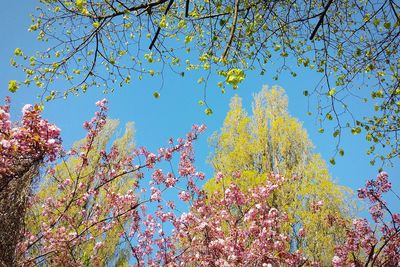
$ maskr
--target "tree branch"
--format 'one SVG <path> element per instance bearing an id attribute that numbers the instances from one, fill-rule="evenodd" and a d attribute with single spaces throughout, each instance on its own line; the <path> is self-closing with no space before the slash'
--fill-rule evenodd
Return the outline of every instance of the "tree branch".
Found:
<path id="1" fill-rule="evenodd" d="M 152 49 L 160 33 L 161 29 L 161 28 L 162 27 L 158 26 L 156 33 L 150 44 L 149 49 L 150 50 Z M 164 15 L 168 15 L 167 14 L 172 5 L 174 1 L 175 0 L 170 0 L 166 9 Z"/>
<path id="2" fill-rule="evenodd" d="M 185 14 L 186 19 L 189 15 L 189 6 L 190 0 L 186 0 L 185 13 Z"/>
<path id="3" fill-rule="evenodd" d="M 230 37 L 228 41 L 227 45 L 221 57 L 222 61 L 223 60 L 227 57 L 228 53 L 233 41 L 235 30 L 236 32 L 236 26 L 238 17 L 239 7 L 239 0 L 236 0 L 235 3 L 234 16 L 230 33 Z"/>
<path id="4" fill-rule="evenodd" d="M 312 33 L 310 37 L 310 40 L 313 40 L 319 28 L 322 24 L 324 18 L 329 8 L 333 1 L 334 0 L 329 0 L 329 1 L 325 7 L 323 12 L 321 13 L 320 18 Z"/>

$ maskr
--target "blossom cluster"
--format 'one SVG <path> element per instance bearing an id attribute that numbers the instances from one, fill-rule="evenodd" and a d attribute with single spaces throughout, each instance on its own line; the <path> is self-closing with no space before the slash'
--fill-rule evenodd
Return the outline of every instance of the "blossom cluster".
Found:
<path id="1" fill-rule="evenodd" d="M 375 180 L 368 180 L 365 187 L 358 190 L 358 197 L 361 199 L 368 199 L 371 204 L 369 211 L 376 225 L 372 226 L 367 220 L 358 218 L 353 220 L 353 225 L 347 232 L 347 236 L 345 242 L 336 248 L 336 254 L 332 261 L 333 265 L 338 267 L 343 266 L 397 266 L 400 262 L 400 214 L 390 210 L 386 202 L 383 198 L 383 194 L 388 192 L 392 187 L 386 172 L 380 172 Z M 388 217 L 389 221 L 385 221 Z"/>
<path id="2" fill-rule="evenodd" d="M 385 172 L 380 172 L 375 180 L 368 180 L 365 187 L 358 190 L 358 197 L 362 199 L 367 199 L 371 202 L 372 206 L 371 206 L 369 211 L 372 216 L 374 221 L 377 222 L 383 219 L 384 212 L 383 210 L 387 203 L 382 199 L 382 194 L 388 192 L 392 186 L 388 179 L 388 174 Z"/>
<path id="3" fill-rule="evenodd" d="M 10 99 L 6 97 L 6 104 L 0 107 L 0 177 L 5 180 L 10 179 L 14 176 L 23 173 L 26 168 L 30 166 L 33 162 L 38 163 L 44 160 L 54 161 L 61 150 L 61 144 L 60 129 L 46 120 L 42 119 L 41 114 L 41 108 L 37 105 L 25 105 L 22 110 L 22 118 L 20 123 L 12 123 L 10 119 Z"/>
<path id="4" fill-rule="evenodd" d="M 174 237 L 182 247 L 183 252 L 178 261 L 182 266 L 188 265 L 211 266 L 297 266 L 302 264 L 305 260 L 302 255 L 301 251 L 290 251 L 290 239 L 281 228 L 283 222 L 287 221 L 287 216 L 276 208 L 272 207 L 268 204 L 271 194 L 280 186 L 275 182 L 269 182 L 246 192 L 241 191 L 238 186 L 232 183 L 222 192 L 217 192 L 210 196 L 197 199 L 191 207 L 190 212 L 182 214 L 179 219 L 174 222 L 175 230 Z M 224 176 L 219 172 L 218 177 Z"/>

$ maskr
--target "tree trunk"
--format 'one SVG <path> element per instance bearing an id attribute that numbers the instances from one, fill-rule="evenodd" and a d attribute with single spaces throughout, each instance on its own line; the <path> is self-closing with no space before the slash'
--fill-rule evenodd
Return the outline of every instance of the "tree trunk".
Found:
<path id="1" fill-rule="evenodd" d="M 24 217 L 26 209 L 27 201 L 31 192 L 31 185 L 34 178 L 38 175 L 39 167 L 39 163 L 33 163 L 27 168 L 21 167 L 25 170 L 22 175 L 17 175 L 13 177 L 0 177 L 0 179 L 7 182 L 0 192 L 0 267 L 12 267 L 17 266 L 16 255 L 16 246 L 21 238 L 21 233 L 24 223 Z"/>

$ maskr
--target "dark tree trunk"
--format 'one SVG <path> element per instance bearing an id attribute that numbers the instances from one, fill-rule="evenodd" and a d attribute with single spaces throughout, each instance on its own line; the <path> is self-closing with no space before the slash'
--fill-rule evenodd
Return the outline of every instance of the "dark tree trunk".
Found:
<path id="1" fill-rule="evenodd" d="M 26 209 L 27 201 L 31 192 L 31 185 L 34 179 L 38 174 L 39 168 L 39 164 L 35 163 L 26 168 L 22 167 L 25 171 L 19 172 L 24 174 L 11 177 L 0 177 L 1 181 L 7 181 L 0 191 L 0 267 L 12 267 L 17 266 L 16 253 L 16 246 L 21 238 L 21 234 L 24 224 L 24 217 Z"/>

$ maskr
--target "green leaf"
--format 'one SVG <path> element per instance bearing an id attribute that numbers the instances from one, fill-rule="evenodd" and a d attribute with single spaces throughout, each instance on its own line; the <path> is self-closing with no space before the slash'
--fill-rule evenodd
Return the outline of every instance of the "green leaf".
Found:
<path id="1" fill-rule="evenodd" d="M 361 128 L 359 127 L 354 127 L 351 129 L 351 133 L 354 135 L 356 135 L 360 133 L 361 132 Z"/>
<path id="2" fill-rule="evenodd" d="M 237 85 L 244 80 L 245 76 L 244 71 L 240 69 L 234 68 L 236 69 L 231 69 L 231 70 L 227 72 L 226 77 L 226 83 L 230 84 L 231 85 L 236 89 Z"/>
<path id="3" fill-rule="evenodd" d="M 378 18 L 374 18 L 373 22 L 372 22 L 375 27 L 376 27 L 380 24 L 380 20 Z"/>
<path id="4" fill-rule="evenodd" d="M 160 97 L 160 93 L 157 91 L 156 90 L 153 94 L 154 98 L 158 99 Z"/>
<path id="5" fill-rule="evenodd" d="M 337 137 L 340 133 L 340 130 L 338 129 L 334 131 L 333 136 L 333 137 Z"/>
<path id="6" fill-rule="evenodd" d="M 390 29 L 391 25 L 391 23 L 390 22 L 386 22 L 383 24 L 385 29 Z"/>
<path id="7" fill-rule="evenodd" d="M 17 81 L 15 80 L 10 80 L 8 84 L 8 90 L 13 93 L 17 91 L 19 89 L 19 85 Z"/>
<path id="8" fill-rule="evenodd" d="M 14 54 L 17 56 L 22 56 L 23 54 L 22 50 L 20 48 L 16 48 L 14 51 Z"/>
<path id="9" fill-rule="evenodd" d="M 159 23 L 159 27 L 162 28 L 166 28 L 168 27 L 168 23 L 166 21 L 166 17 L 167 16 L 163 15 L 160 22 Z"/>
<path id="10" fill-rule="evenodd" d="M 211 108 L 207 108 L 206 110 L 205 108 L 205 114 L 208 115 L 208 116 L 213 114 L 213 112 Z"/>
<path id="11" fill-rule="evenodd" d="M 92 23 L 93 27 L 95 28 L 99 28 L 100 24 L 100 22 L 98 21 L 96 21 Z"/>
<path id="12" fill-rule="evenodd" d="M 82 9 L 86 3 L 85 2 L 84 0 L 76 0 L 76 2 L 75 3 L 78 9 Z"/>

